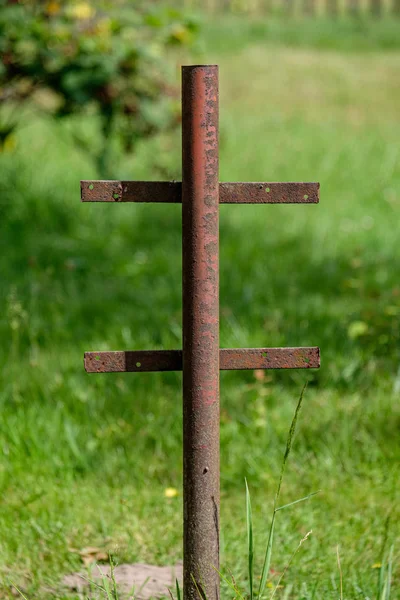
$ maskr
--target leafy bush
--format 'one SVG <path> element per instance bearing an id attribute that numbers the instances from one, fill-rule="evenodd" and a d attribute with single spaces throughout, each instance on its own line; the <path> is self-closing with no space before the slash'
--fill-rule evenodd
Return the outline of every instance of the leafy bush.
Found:
<path id="1" fill-rule="evenodd" d="M 79 114 L 91 114 L 96 116 L 101 140 L 97 145 L 89 142 L 80 131 L 74 133 L 76 141 L 92 155 L 98 170 L 104 177 L 110 169 L 108 151 L 111 137 L 115 135 L 124 151 L 131 152 L 137 140 L 173 126 L 178 120 L 179 106 L 174 89 L 169 83 L 164 55 L 168 47 L 190 43 L 196 28 L 195 23 L 178 12 L 155 5 L 145 8 L 127 1 L 113 2 L 73 2 L 25 0 L 0 0 L 0 51 L 2 62 L 0 69 L 0 105 L 2 109 L 2 122 L 0 126 L 0 143 L 4 145 L 21 119 L 21 104 L 61 119 Z"/>

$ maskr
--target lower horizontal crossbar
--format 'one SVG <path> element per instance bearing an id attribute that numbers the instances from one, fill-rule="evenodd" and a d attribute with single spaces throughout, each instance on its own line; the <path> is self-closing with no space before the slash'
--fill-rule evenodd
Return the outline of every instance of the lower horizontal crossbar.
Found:
<path id="1" fill-rule="evenodd" d="M 318 347 L 299 347 L 295 348 L 261 348 L 239 349 L 220 349 L 220 370 L 286 369 L 315 368 L 320 367 L 320 355 Z M 86 352 L 84 358 L 85 370 L 89 373 L 129 372 L 182 371 L 182 350 L 158 350 L 156 351 L 125 351 L 103 352 Z"/>

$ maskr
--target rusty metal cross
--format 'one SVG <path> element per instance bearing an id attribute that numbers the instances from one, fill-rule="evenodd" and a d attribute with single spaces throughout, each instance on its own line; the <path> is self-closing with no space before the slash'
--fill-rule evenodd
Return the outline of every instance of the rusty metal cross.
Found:
<path id="1" fill-rule="evenodd" d="M 220 458 L 219 441 L 220 414 L 219 401 L 219 370 L 313 368 L 319 367 L 319 347 L 283 348 L 219 349 L 219 204 L 274 204 L 297 203 L 316 204 L 319 200 L 319 183 L 219 183 L 218 114 L 218 67 L 214 65 L 182 67 L 182 182 L 81 181 L 82 202 L 159 202 L 182 203 L 183 337 L 182 350 L 85 352 L 85 370 L 91 373 L 160 371 L 183 371 L 183 473 L 184 529 L 184 598 L 190 600 L 206 595 L 209 600 L 217 600 L 219 596 L 219 554 Z"/>

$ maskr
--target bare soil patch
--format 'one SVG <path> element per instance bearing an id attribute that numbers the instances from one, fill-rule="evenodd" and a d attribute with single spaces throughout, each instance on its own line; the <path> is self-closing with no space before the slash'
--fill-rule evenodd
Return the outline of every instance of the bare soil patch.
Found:
<path id="1" fill-rule="evenodd" d="M 135 600 L 149 600 L 153 598 L 163 598 L 169 596 L 168 589 L 175 590 L 176 578 L 182 585 L 182 563 L 174 566 L 159 566 L 137 563 L 135 564 L 123 564 L 115 567 L 113 573 L 121 598 L 129 598 L 134 596 Z M 105 580 L 111 583 L 111 568 L 107 565 L 95 565 L 91 570 L 90 576 L 85 572 L 72 574 L 64 577 L 63 584 L 69 591 L 87 595 L 91 592 L 90 598 L 101 598 L 101 591 L 94 585 L 90 583 L 88 579 L 99 585 Z"/>

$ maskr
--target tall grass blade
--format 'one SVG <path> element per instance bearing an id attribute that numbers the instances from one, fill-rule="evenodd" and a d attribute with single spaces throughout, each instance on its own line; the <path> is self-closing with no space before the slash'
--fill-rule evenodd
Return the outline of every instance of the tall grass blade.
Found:
<path id="1" fill-rule="evenodd" d="M 175 600 L 171 590 L 170 588 L 166 588 L 168 589 L 168 593 L 171 600 Z"/>
<path id="2" fill-rule="evenodd" d="M 393 555 L 393 545 L 392 545 L 389 552 L 389 555 L 386 562 L 383 558 L 379 573 L 377 596 L 377 600 L 390 600 L 391 588 L 392 577 Z"/>
<path id="3" fill-rule="evenodd" d="M 391 515 L 391 513 L 389 513 L 385 521 L 384 532 L 382 544 L 381 555 L 381 565 L 379 571 L 378 577 L 377 600 L 386 600 L 386 583 L 387 581 L 385 577 L 386 570 L 385 557 L 385 552 L 389 534 L 389 530 Z"/>
<path id="4" fill-rule="evenodd" d="M 104 587 L 106 599 L 109 600 L 116 600 L 116 596 L 115 598 L 110 587 L 110 582 L 108 577 L 103 574 L 101 580 L 102 583 Z"/>
<path id="5" fill-rule="evenodd" d="M 10 582 L 12 587 L 17 591 L 24 600 L 29 600 L 26 597 L 16 585 L 11 582 Z"/>
<path id="6" fill-rule="evenodd" d="M 232 582 L 220 571 L 215 567 L 213 567 L 219 575 L 222 580 L 229 586 L 232 591 L 234 591 L 237 596 L 240 600 L 244 600 L 244 598 L 236 584 L 236 582 Z"/>
<path id="7" fill-rule="evenodd" d="M 386 595 L 384 600 L 390 600 L 391 586 L 392 576 L 393 554 L 394 547 L 392 545 L 389 552 L 388 562 L 387 566 L 386 585 Z"/>
<path id="8" fill-rule="evenodd" d="M 312 493 L 304 497 L 287 504 L 281 506 L 275 509 L 275 512 L 278 512 L 282 510 L 290 507 L 294 505 L 307 500 L 319 493 L 322 491 L 320 490 L 317 491 Z"/>
<path id="9" fill-rule="evenodd" d="M 276 585 L 270 597 L 270 600 L 274 600 L 273 599 L 281 583 L 296 555 L 300 549 L 302 545 L 308 538 L 311 535 L 312 531 L 311 529 L 300 541 L 296 549 L 291 556 L 283 571 L 280 576 Z"/>
<path id="10" fill-rule="evenodd" d="M 383 582 L 383 586 L 381 590 L 380 600 L 386 600 L 387 583 L 387 579 L 385 578 Z"/>
<path id="11" fill-rule="evenodd" d="M 286 446 L 280 474 L 279 481 L 275 498 L 275 502 L 274 509 L 276 508 L 277 504 L 280 494 L 283 478 L 286 466 L 292 447 L 293 442 L 298 418 L 302 404 L 305 390 L 307 386 L 307 382 L 306 382 L 301 392 L 295 411 L 291 424 L 286 444 Z"/>
<path id="12" fill-rule="evenodd" d="M 384 597 L 385 592 L 384 588 L 385 584 L 385 566 L 384 559 L 382 559 L 381 564 L 379 571 L 378 581 L 377 596 L 377 600 L 385 600 Z"/>
<path id="13" fill-rule="evenodd" d="M 181 600 L 181 592 L 179 582 L 177 578 L 176 579 L 176 586 L 177 600 Z"/>
<path id="14" fill-rule="evenodd" d="M 92 585 L 94 585 L 103 590 L 106 595 L 107 600 L 118 600 L 118 595 L 117 584 L 115 576 L 115 564 L 111 556 L 109 557 L 110 571 L 110 575 L 105 575 L 101 569 L 100 565 L 96 565 L 98 571 L 101 578 L 102 587 L 95 582 L 88 579 Z"/>
<path id="15" fill-rule="evenodd" d="M 253 534 L 252 514 L 251 505 L 251 500 L 247 482 L 247 479 L 245 479 L 246 491 L 246 516 L 247 526 L 248 548 L 248 574 L 249 578 L 250 600 L 253 600 L 253 561 L 254 557 Z"/>
<path id="16" fill-rule="evenodd" d="M 269 573 L 271 560 L 273 540 L 275 521 L 276 512 L 274 511 L 271 522 L 268 539 L 266 551 L 263 565 L 262 569 L 261 578 L 258 595 L 260 600 L 264 592 L 267 581 L 267 578 Z"/>
<path id="17" fill-rule="evenodd" d="M 319 585 L 319 581 L 317 580 L 314 585 L 313 588 L 312 593 L 310 599 L 311 600 L 315 600 L 317 598 L 316 594 L 318 590 Z"/>
<path id="18" fill-rule="evenodd" d="M 235 590 L 238 597 L 239 598 L 243 599 L 243 597 L 239 589 L 233 574 L 229 568 L 228 567 L 229 574 L 231 578 L 233 586 Z"/>
<path id="19" fill-rule="evenodd" d="M 278 500 L 279 500 L 282 483 L 287 461 L 291 451 L 298 418 L 303 400 L 304 394 L 307 386 L 307 382 L 303 388 L 300 395 L 290 427 L 283 459 L 277 488 L 274 500 L 274 505 L 266 550 L 262 569 L 261 578 L 258 594 L 258 598 L 260 600 L 265 589 L 270 568 L 275 522 L 276 517 Z M 280 507 L 282 510 L 284 507 Z"/>
<path id="20" fill-rule="evenodd" d="M 207 598 L 206 591 L 205 593 L 203 582 L 201 589 L 199 587 L 196 580 L 193 575 L 194 574 L 191 574 L 191 578 L 195 586 L 196 590 L 198 593 L 200 598 L 202 598 L 202 600 L 208 600 Z"/>
<path id="21" fill-rule="evenodd" d="M 90 584 L 90 586 L 93 586 L 105 593 L 107 592 L 106 588 L 102 585 L 99 584 L 93 580 L 85 576 L 81 575 L 79 575 L 79 577 Z M 103 578 L 102 576 L 102 583 L 104 583 Z"/>

